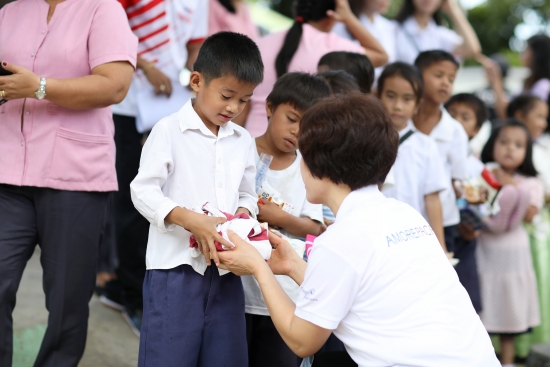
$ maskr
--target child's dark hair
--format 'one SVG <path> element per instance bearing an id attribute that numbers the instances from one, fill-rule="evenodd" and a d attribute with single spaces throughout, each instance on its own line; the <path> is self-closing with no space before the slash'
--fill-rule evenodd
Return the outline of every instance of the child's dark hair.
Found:
<path id="1" fill-rule="evenodd" d="M 317 74 L 317 76 L 325 81 L 330 87 L 332 94 L 343 94 L 351 92 L 361 92 L 358 84 L 353 76 L 346 72 L 342 70 L 330 70 L 325 72 Z"/>
<path id="2" fill-rule="evenodd" d="M 371 62 L 367 56 L 359 53 L 340 51 L 326 53 L 319 61 L 318 66 L 325 66 L 332 70 L 343 70 L 354 77 L 360 88 L 361 92 L 366 93 L 370 93 L 375 78 L 374 68 Z"/>
<path id="3" fill-rule="evenodd" d="M 538 173 L 534 165 L 532 156 L 533 152 L 533 144 L 531 136 L 526 126 L 514 118 L 510 118 L 503 123 L 497 126 L 493 131 L 489 139 L 483 149 L 481 155 L 481 159 L 483 163 L 494 162 L 494 148 L 497 140 L 500 134 L 504 129 L 513 127 L 522 129 L 525 133 L 527 138 L 526 152 L 524 162 L 517 168 L 517 173 L 529 177 L 536 177 Z"/>
<path id="4" fill-rule="evenodd" d="M 453 95 L 445 105 L 445 109 L 449 109 L 449 107 L 455 103 L 461 103 L 466 105 L 473 110 L 476 117 L 476 127 L 480 129 L 483 124 L 488 118 L 488 112 L 487 107 L 483 101 L 480 98 L 473 94 L 467 93 L 461 93 L 459 94 Z"/>
<path id="5" fill-rule="evenodd" d="M 526 90 L 530 89 L 536 82 L 542 79 L 550 79 L 550 37 L 540 34 L 541 35 L 536 35 L 528 39 L 527 43 L 532 52 L 532 57 L 531 76 L 526 79 L 524 86 Z"/>
<path id="6" fill-rule="evenodd" d="M 397 156 L 398 143 L 399 137 L 390 117 L 382 104 L 376 97 L 357 92 L 334 95 L 316 104 L 305 113 L 300 122 L 299 145 L 304 162 L 313 176 L 320 179 L 327 178 L 335 184 L 344 184 L 355 190 L 370 185 L 383 183 Z"/>
<path id="7" fill-rule="evenodd" d="M 441 50 L 431 50 L 429 51 L 425 51 L 420 53 L 415 60 L 414 65 L 422 72 L 428 67 L 434 64 L 439 62 L 448 61 L 454 64 L 459 69 L 459 64 L 455 57 L 451 54 L 445 51 Z"/>
<path id="8" fill-rule="evenodd" d="M 532 94 L 524 93 L 512 99 L 508 105 L 506 111 L 507 117 L 511 118 L 515 116 L 518 111 L 525 115 L 530 112 L 537 102 L 544 102 L 540 98 Z"/>
<path id="9" fill-rule="evenodd" d="M 396 76 L 398 76 L 406 80 L 411 86 L 415 94 L 418 103 L 422 97 L 423 93 L 423 81 L 422 76 L 419 71 L 415 66 L 402 62 L 397 62 L 387 65 L 378 79 L 378 86 L 377 91 L 380 98 L 384 89 L 384 86 L 387 79 Z"/>
<path id="10" fill-rule="evenodd" d="M 414 0 L 404 0 L 400 9 L 398 13 L 394 19 L 402 25 L 409 17 L 413 16 L 415 11 Z M 442 25 L 442 19 L 441 10 L 438 10 L 433 14 L 433 18 L 437 25 Z"/>
<path id="11" fill-rule="evenodd" d="M 219 3 L 229 12 L 235 14 L 236 12 L 236 10 L 231 0 L 218 0 Z"/>
<path id="12" fill-rule="evenodd" d="M 219 32 L 207 38 L 200 49 L 197 59 L 194 65 L 194 70 L 204 75 L 207 84 L 213 79 L 228 75 L 234 76 L 240 81 L 259 85 L 263 80 L 264 67 L 259 49 L 255 43 L 248 37 L 241 34 L 230 32 Z"/>
<path id="13" fill-rule="evenodd" d="M 331 90 L 328 84 L 323 79 L 306 73 L 295 72 L 288 73 L 278 79 L 266 100 L 274 111 L 280 104 L 291 104 L 296 110 L 305 111 L 313 105 L 317 101 L 331 95 Z"/>
<path id="14" fill-rule="evenodd" d="M 335 9 L 335 0 L 295 0 L 296 18 L 292 26 L 289 30 L 286 36 L 282 47 L 277 56 L 275 63 L 275 67 L 278 78 L 288 72 L 288 68 L 297 50 L 300 43 L 303 30 L 303 23 L 306 23 L 310 21 L 317 21 L 327 17 L 327 11 Z"/>

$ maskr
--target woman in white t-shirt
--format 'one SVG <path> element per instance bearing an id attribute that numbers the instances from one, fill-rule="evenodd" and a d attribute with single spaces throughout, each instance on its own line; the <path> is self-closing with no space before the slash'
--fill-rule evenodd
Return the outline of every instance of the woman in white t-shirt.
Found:
<path id="1" fill-rule="evenodd" d="M 320 349 L 332 332 L 343 342 L 349 355 L 359 366 L 486 367 L 500 366 L 488 335 L 431 228 L 422 216 L 408 205 L 386 197 L 379 192 L 377 182 L 383 182 L 396 158 L 399 136 L 384 108 L 375 97 L 356 93 L 348 93 L 327 98 L 309 109 L 301 120 L 299 144 L 302 155 L 301 169 L 309 202 L 327 204 L 336 215 L 336 221 L 315 242 L 307 264 L 297 255 L 287 242 L 270 233 L 270 240 L 276 248 L 267 264 L 254 248 L 234 234 L 229 235 L 234 247 L 229 251 L 218 253 L 222 266 L 239 275 L 252 274 L 258 282 L 273 322 L 286 344 L 299 356 L 310 356 Z M 297 304 L 292 303 L 272 273 L 288 275 L 301 286 Z"/>
<path id="2" fill-rule="evenodd" d="M 399 46 L 397 50 L 397 60 L 412 64 L 420 52 L 437 49 L 446 51 L 460 58 L 466 58 L 478 55 L 481 51 L 480 43 L 473 29 L 455 0 L 405 0 L 396 18 L 397 24 L 397 34 L 396 42 Z M 441 11 L 447 13 L 451 20 L 456 32 L 441 25 Z"/>

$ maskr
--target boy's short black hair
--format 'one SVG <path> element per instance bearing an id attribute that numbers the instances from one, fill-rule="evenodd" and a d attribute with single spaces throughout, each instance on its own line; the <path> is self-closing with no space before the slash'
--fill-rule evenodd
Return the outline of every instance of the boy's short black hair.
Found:
<path id="1" fill-rule="evenodd" d="M 331 70 L 343 70 L 353 76 L 363 93 L 370 93 L 375 77 L 373 65 L 367 56 L 362 54 L 342 51 L 335 52 L 331 52 L 324 55 L 319 61 L 318 66 L 326 66 Z"/>
<path id="2" fill-rule="evenodd" d="M 356 92 L 345 94 L 337 94 L 325 99 L 309 109 L 303 116 L 300 124 L 299 143 L 300 149 L 304 162 L 313 176 L 320 179 L 327 178 L 335 184 L 344 184 L 355 190 L 369 185 L 382 184 L 395 161 L 397 154 L 399 137 L 390 117 L 381 102 L 374 96 Z"/>
<path id="3" fill-rule="evenodd" d="M 423 85 L 424 87 L 422 76 L 419 71 L 415 66 L 402 62 L 397 62 L 387 65 L 378 79 L 378 86 L 377 91 L 380 98 L 384 89 L 385 81 L 389 78 L 394 76 L 398 76 L 406 80 L 411 86 L 415 94 L 417 102 L 418 103 L 422 97 L 423 93 Z"/>
<path id="4" fill-rule="evenodd" d="M 454 64 L 458 70 L 459 64 L 455 57 L 451 54 L 445 51 L 441 50 L 431 50 L 429 51 L 425 51 L 420 53 L 415 60 L 414 65 L 422 72 L 428 67 L 434 64 L 439 62 L 448 61 Z"/>
<path id="5" fill-rule="evenodd" d="M 219 32 L 207 38 L 200 49 L 196 62 L 194 64 L 194 71 L 200 72 L 205 78 L 207 84 L 213 79 L 228 75 L 232 75 L 240 81 L 259 85 L 263 80 L 264 67 L 260 52 L 256 44 L 248 37 L 241 34 L 230 32 Z"/>
<path id="6" fill-rule="evenodd" d="M 357 92 L 361 92 L 360 88 L 354 77 L 348 73 L 342 70 L 330 70 L 325 72 L 317 74 L 318 77 L 326 81 L 329 86 L 333 94 L 343 94 L 354 91 Z"/>
<path id="7" fill-rule="evenodd" d="M 518 173 L 528 177 L 536 177 L 538 173 L 534 165 L 532 156 L 533 154 L 533 144 L 531 135 L 526 126 L 514 118 L 510 118 L 503 123 L 498 125 L 493 131 L 489 139 L 483 149 L 481 155 L 481 159 L 483 163 L 487 163 L 494 162 L 494 148 L 498 137 L 503 129 L 512 127 L 519 128 L 525 131 L 527 138 L 526 155 L 523 163 L 518 167 L 517 171 Z"/>
<path id="8" fill-rule="evenodd" d="M 540 98 L 531 94 L 525 93 L 519 95 L 510 101 L 507 108 L 506 113 L 509 118 L 515 117 L 515 115 L 518 111 L 523 114 L 527 114 L 534 106 L 537 102 L 542 101 Z"/>
<path id="9" fill-rule="evenodd" d="M 473 94 L 467 93 L 458 93 L 460 94 L 453 95 L 445 105 L 445 108 L 448 109 L 455 103 L 461 103 L 466 105 L 473 110 L 476 117 L 476 127 L 480 129 L 483 124 L 488 118 L 488 110 L 485 104 L 480 98 Z"/>
<path id="10" fill-rule="evenodd" d="M 329 86 L 323 79 L 307 73 L 293 72 L 284 75 L 278 79 L 274 86 L 272 91 L 268 96 L 266 102 L 270 104 L 274 111 L 280 104 L 291 104 L 296 110 L 305 111 L 313 105 L 317 100 L 327 97 L 331 95 L 331 90 Z"/>

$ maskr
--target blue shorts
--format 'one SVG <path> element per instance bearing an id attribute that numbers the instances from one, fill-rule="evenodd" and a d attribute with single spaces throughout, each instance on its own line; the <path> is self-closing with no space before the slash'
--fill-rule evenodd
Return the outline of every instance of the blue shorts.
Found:
<path id="1" fill-rule="evenodd" d="M 215 266 L 208 267 L 203 277 L 188 265 L 182 265 L 173 269 L 165 270 L 148 270 L 144 279 L 143 296 L 144 304 L 138 367 L 213 367 L 218 366 L 239 367 L 248 366 L 244 296 L 241 279 L 232 273 L 220 276 Z"/>

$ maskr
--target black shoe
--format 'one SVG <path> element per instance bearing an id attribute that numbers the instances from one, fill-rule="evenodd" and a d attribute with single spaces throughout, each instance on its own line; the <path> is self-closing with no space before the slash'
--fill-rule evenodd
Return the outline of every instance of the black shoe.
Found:
<path id="1" fill-rule="evenodd" d="M 140 337 L 140 333 L 142 320 L 142 310 L 140 309 L 134 309 L 124 308 L 122 315 L 123 317 L 130 327 L 132 331 L 136 336 Z"/>
<path id="2" fill-rule="evenodd" d="M 99 298 L 100 302 L 105 306 L 117 311 L 123 311 L 124 308 L 121 296 L 121 288 L 119 282 L 115 280 L 112 280 L 105 285 L 102 295 Z"/>

